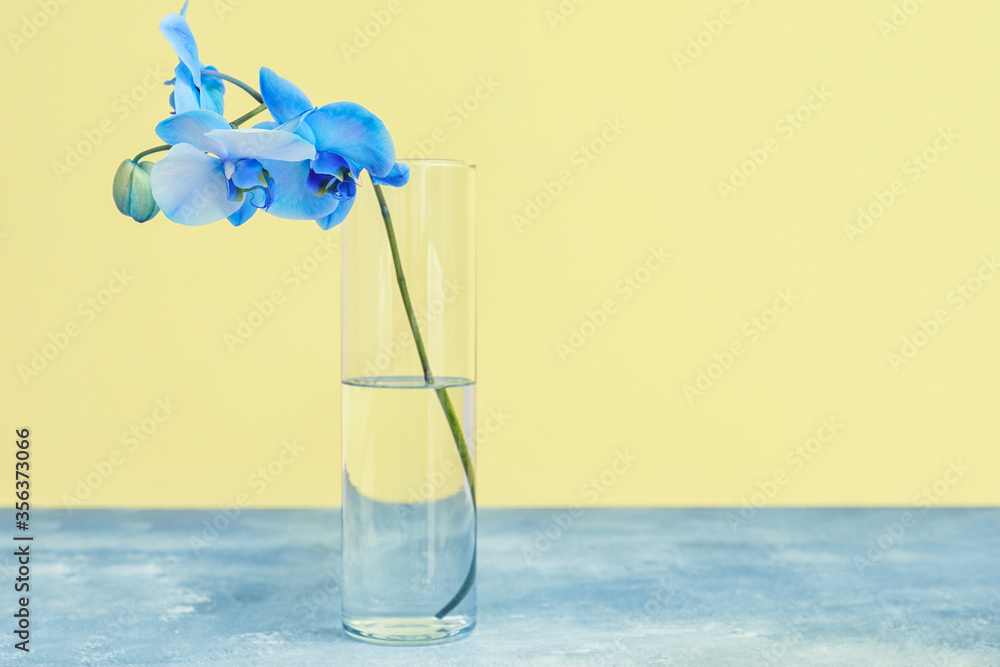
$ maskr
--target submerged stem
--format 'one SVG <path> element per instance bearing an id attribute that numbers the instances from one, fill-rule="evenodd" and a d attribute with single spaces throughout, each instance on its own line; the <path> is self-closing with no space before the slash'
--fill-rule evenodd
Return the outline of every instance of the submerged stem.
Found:
<path id="1" fill-rule="evenodd" d="M 401 263 L 398 247 L 390 214 L 380 185 L 373 182 L 374 190 L 377 197 L 384 222 L 392 256 L 396 278 L 422 368 L 426 385 L 434 385 L 434 378 L 409 294 Z M 469 488 L 475 526 L 477 513 L 475 473 L 471 456 L 462 428 L 453 405 L 445 387 L 435 387 L 435 391 L 452 434 L 463 468 Z M 434 615 L 441 619 L 462 602 L 470 590 L 475 580 L 475 568 L 476 550 L 474 546 L 470 568 L 460 589 L 446 605 Z"/>

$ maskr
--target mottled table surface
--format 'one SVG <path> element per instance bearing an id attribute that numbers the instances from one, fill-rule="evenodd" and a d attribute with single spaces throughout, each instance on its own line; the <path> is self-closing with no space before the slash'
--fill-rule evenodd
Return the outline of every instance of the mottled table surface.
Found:
<path id="1" fill-rule="evenodd" d="M 575 515 L 559 510 L 485 510 L 481 511 L 479 559 L 479 625 L 468 639 L 436 647 L 404 648 L 373 646 L 346 639 L 339 626 L 339 514 L 337 510 L 245 510 L 230 519 L 221 511 L 89 510 L 32 512 L 30 655 L 13 648 L 16 563 L 12 548 L 0 555 L 1 664 L 62 665 L 680 665 L 939 665 L 1000 666 L 1000 509 L 768 509 L 755 512 L 676 509 L 587 510 Z M 13 544 L 13 512 L 2 511 L 8 544 Z"/>

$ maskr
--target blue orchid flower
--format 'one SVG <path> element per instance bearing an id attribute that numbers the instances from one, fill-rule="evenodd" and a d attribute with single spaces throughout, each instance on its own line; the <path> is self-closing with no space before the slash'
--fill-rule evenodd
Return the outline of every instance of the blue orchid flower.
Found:
<path id="1" fill-rule="evenodd" d="M 265 167 L 274 179 L 275 198 L 269 212 L 278 217 L 293 219 L 315 219 L 322 229 L 327 230 L 339 224 L 348 214 L 353 204 L 362 170 L 368 171 L 374 183 L 400 186 L 408 182 L 409 166 L 395 162 L 395 149 L 390 134 L 381 120 L 362 106 L 347 101 L 316 108 L 300 89 L 264 66 L 260 72 L 261 94 L 273 120 L 255 125 L 257 129 L 295 128 L 294 132 L 316 148 L 307 160 L 272 163 L 265 160 Z"/>
<path id="2" fill-rule="evenodd" d="M 160 30 L 179 58 L 179 63 L 175 69 L 175 78 L 165 83 L 175 86 L 170 96 L 170 103 L 177 114 L 199 109 L 209 110 L 219 114 L 223 114 L 225 86 L 222 80 L 212 77 L 202 77 L 202 69 L 217 71 L 215 67 L 207 67 L 200 62 L 197 44 L 186 19 L 188 4 L 186 0 L 179 14 L 168 14 L 160 23 Z"/>
<path id="3" fill-rule="evenodd" d="M 195 110 L 178 114 L 159 123 L 155 131 L 161 139 L 172 146 L 165 157 L 153 167 L 151 176 L 153 197 L 166 216 L 174 222 L 187 225 L 202 225 L 226 218 L 235 226 L 241 225 L 261 208 L 268 209 L 277 199 L 276 181 L 270 170 L 276 166 L 306 160 L 316 153 L 312 143 L 286 129 L 235 129 L 219 114 L 206 110 Z"/>

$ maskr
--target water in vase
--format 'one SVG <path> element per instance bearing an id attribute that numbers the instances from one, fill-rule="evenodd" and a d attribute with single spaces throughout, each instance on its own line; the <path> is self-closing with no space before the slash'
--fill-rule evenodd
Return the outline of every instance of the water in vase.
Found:
<path id="1" fill-rule="evenodd" d="M 453 433 L 443 410 L 439 390 L 446 391 L 471 452 L 474 446 L 475 384 L 462 378 L 438 378 L 429 386 L 422 377 L 351 378 L 343 382 L 343 615 L 345 631 L 359 639 L 394 644 L 419 644 L 449 641 L 473 629 L 476 603 L 474 585 L 452 609 L 446 609 L 465 584 L 475 554 L 475 512 Z"/>

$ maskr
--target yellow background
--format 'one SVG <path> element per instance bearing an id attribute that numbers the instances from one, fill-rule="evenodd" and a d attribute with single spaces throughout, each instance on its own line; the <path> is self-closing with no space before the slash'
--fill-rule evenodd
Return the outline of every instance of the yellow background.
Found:
<path id="1" fill-rule="evenodd" d="M 894 14 L 893 0 L 828 3 L 586 1 L 437 2 L 377 1 L 286 4 L 261 0 L 194 0 L 188 14 L 205 62 L 255 84 L 258 66 L 268 65 L 306 90 L 316 104 L 353 99 L 384 119 L 403 157 L 429 144 L 431 156 L 468 159 L 478 165 L 479 283 L 479 424 L 495 430 L 479 443 L 480 494 L 482 505 L 737 505 L 756 497 L 771 505 L 914 505 L 926 486 L 938 505 L 996 504 L 1000 500 L 997 402 L 1000 280 L 988 281 L 961 309 L 948 294 L 1000 251 L 998 86 L 1000 5 L 992 1 L 905 3 L 915 14 L 886 36 L 878 26 Z M 156 142 L 153 125 L 168 114 L 166 87 L 144 88 L 148 68 L 167 79 L 176 61 L 156 25 L 181 2 L 5 0 L 2 11 L 3 214 L 0 220 L 0 420 L 12 469 L 14 428 L 31 427 L 35 503 L 57 508 L 118 449 L 119 464 L 77 506 L 218 507 L 246 493 L 255 507 L 337 505 L 340 492 L 339 254 L 292 292 L 281 276 L 312 253 L 320 239 L 339 243 L 340 232 L 260 214 L 239 230 L 223 221 L 200 229 L 174 225 L 161 216 L 141 226 L 116 213 L 110 183 L 119 161 Z M 277 287 L 288 298 L 245 344 L 230 352 L 222 337 Z M 81 331 L 27 386 L 17 370 L 72 321 Z M 850 240 L 844 228 L 898 178 L 906 190 L 865 233 Z M 724 202 L 717 185 L 771 137 L 779 148 Z M 942 308 L 947 320 L 910 361 L 894 368 L 889 356 Z M 90 323 L 77 309 L 123 268 L 134 278 Z M 703 395 L 687 400 L 689 385 L 737 340 L 744 350 Z M 915 182 L 902 170 L 948 127 L 959 137 Z M 179 407 L 132 451 L 120 441 L 167 397 Z M 755 342 L 743 331 L 771 305 L 780 289 L 798 298 Z M 61 181 L 52 167 L 107 119 L 98 145 Z M 253 477 L 293 439 L 302 450 L 261 493 Z M 831 94 L 789 138 L 777 123 L 809 100 L 813 86 Z M 681 69 L 675 60 L 725 9 L 731 22 Z M 831 418 L 843 426 L 802 465 L 792 456 Z M 230 118 L 254 107 L 250 99 L 231 87 L 226 98 Z M 641 271 L 652 246 L 671 255 L 658 271 Z M 592 335 L 572 354 L 558 352 L 580 326 Z M 614 307 L 600 328 L 582 324 L 610 298 Z M 546 206 L 528 226 L 517 222 L 529 199 Z M 386 22 L 367 43 L 357 37 L 373 14 Z M 626 300 L 623 277 L 649 278 Z M 590 162 L 577 151 L 591 143 L 604 151 Z M 465 103 L 476 110 L 457 117 L 451 107 Z"/>

